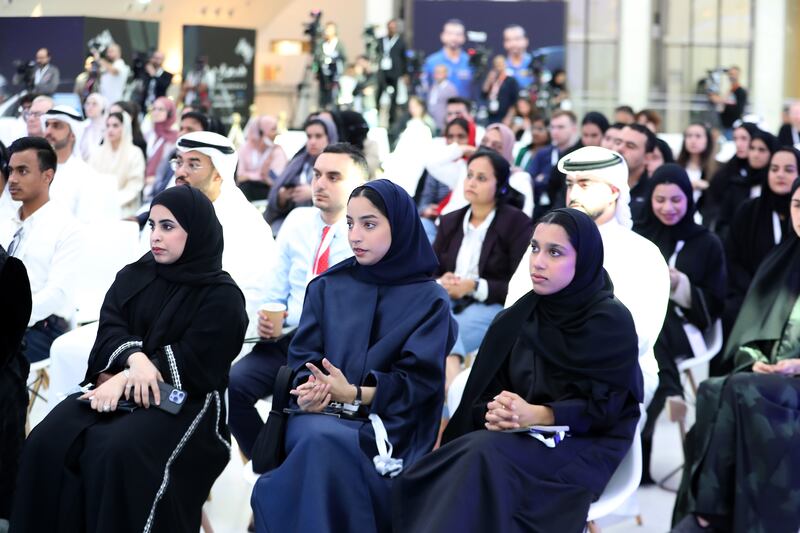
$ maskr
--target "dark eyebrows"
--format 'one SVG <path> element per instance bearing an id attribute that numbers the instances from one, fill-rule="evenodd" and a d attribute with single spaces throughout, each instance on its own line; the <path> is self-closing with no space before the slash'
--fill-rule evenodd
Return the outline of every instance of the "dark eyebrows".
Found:
<path id="1" fill-rule="evenodd" d="M 372 214 L 367 214 L 360 217 L 359 216 L 359 220 L 365 221 L 366 220 L 375 219 L 376 221 L 378 217 L 376 215 Z"/>
<path id="2" fill-rule="evenodd" d="M 177 224 L 174 220 L 166 218 L 167 219 L 153 220 L 152 218 L 148 218 L 148 222 L 161 224 L 164 223 L 168 223 Z"/>

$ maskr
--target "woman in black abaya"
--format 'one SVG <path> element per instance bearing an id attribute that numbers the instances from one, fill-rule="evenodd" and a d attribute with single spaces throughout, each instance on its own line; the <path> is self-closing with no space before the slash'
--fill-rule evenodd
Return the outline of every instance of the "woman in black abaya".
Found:
<path id="1" fill-rule="evenodd" d="M 732 376 L 705 380 L 698 390 L 696 422 L 688 434 L 685 445 L 686 461 L 673 516 L 677 532 L 726 531 L 747 532 L 796 533 L 800 527 L 800 494 L 795 473 L 800 469 L 800 376 L 800 211 L 800 180 L 796 180 L 791 190 L 791 226 L 784 241 L 765 258 L 754 278 L 723 354 L 735 370 Z"/>
<path id="2" fill-rule="evenodd" d="M 228 462 L 230 447 L 223 400 L 230 364 L 241 348 L 247 323 L 244 298 L 230 276 L 221 270 L 223 234 L 211 203 L 201 192 L 185 185 L 168 189 L 153 199 L 150 215 L 152 251 L 120 271 L 106 296 L 101 312 L 97 338 L 89 358 L 85 383 L 96 386 L 88 393 L 68 396 L 33 430 L 25 445 L 11 524 L 12 532 L 199 531 L 202 506 L 214 481 Z M 157 380 L 163 380 L 186 393 L 186 400 L 177 416 L 156 408 L 148 399 L 151 390 L 158 404 Z M 132 399 L 141 407 L 130 413 L 115 410 L 122 395 Z M 90 399 L 90 405 L 77 401 L 78 396 Z"/>
<path id="3" fill-rule="evenodd" d="M 558 209 L 544 216 L 534 230 L 530 265 L 534 290 L 497 316 L 482 344 L 459 407 L 443 435 L 444 445 L 403 473 L 394 486 L 393 530 L 400 532 L 511 532 L 515 531 L 578 532 L 584 529 L 589 506 L 600 494 L 632 444 L 640 414 L 642 379 L 637 357 L 637 338 L 631 314 L 613 295 L 613 287 L 603 267 L 603 244 L 597 227 L 587 215 L 573 209 Z M 554 424 L 570 426 L 569 436 L 552 448 L 525 433 L 509 433 L 502 430 Z"/>
<path id="4" fill-rule="evenodd" d="M 744 203 L 738 210 L 730 226 L 730 230 L 724 244 L 728 263 L 729 284 L 723 319 L 726 333 L 730 331 L 742 305 L 742 301 L 759 266 L 768 253 L 782 242 L 785 236 L 791 232 L 789 225 L 789 200 L 792 183 L 797 176 L 800 163 L 800 153 L 793 148 L 783 147 L 772 153 L 766 173 L 762 179 L 760 196 Z M 714 362 L 712 374 L 717 375 L 728 373 L 731 369 L 718 366 L 720 362 Z M 761 134 L 756 134 L 751 142 L 751 150 L 759 141 Z"/>
<path id="5" fill-rule="evenodd" d="M 677 164 L 671 163 L 658 168 L 647 183 L 651 188 L 650 197 L 645 207 L 642 221 L 634 226 L 634 230 L 655 244 L 670 267 L 670 302 L 663 327 L 654 348 L 659 367 L 659 386 L 647 410 L 647 421 L 642 432 L 643 454 L 643 481 L 653 482 L 649 475 L 649 461 L 655 424 L 668 396 L 684 395 L 677 364 L 679 360 L 702 355 L 693 351 L 707 349 L 700 340 L 700 335 L 712 328 L 722 312 L 726 287 L 725 257 L 720 239 L 708 229 L 694 222 L 693 216 L 695 208 L 692 185 L 686 171 Z M 687 330 L 692 333 L 693 343 L 687 334 Z"/>

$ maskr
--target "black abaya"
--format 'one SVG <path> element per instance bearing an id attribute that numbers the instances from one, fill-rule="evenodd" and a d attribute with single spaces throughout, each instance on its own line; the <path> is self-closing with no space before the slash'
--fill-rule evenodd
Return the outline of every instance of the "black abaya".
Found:
<path id="1" fill-rule="evenodd" d="M 19 259 L 7 256 L 4 249 L 0 246 L 0 293 L 4 302 L 0 307 L 0 473 L 0 519 L 9 519 L 13 496 L 15 489 L 14 483 L 19 465 L 19 461 L 25 435 L 25 421 L 27 413 L 28 399 L 26 384 L 30 364 L 20 348 L 32 308 L 31 290 L 25 266 Z"/>
<path id="2" fill-rule="evenodd" d="M 570 209 L 553 211 L 573 218 L 578 227 L 566 228 L 578 251 L 575 277 L 570 285 L 555 295 L 542 297 L 531 292 L 497 317 L 487 332 L 467 384 L 459 407 L 447 427 L 441 448 L 425 457 L 394 481 L 393 531 L 440 532 L 582 531 L 590 503 L 598 497 L 629 449 L 640 414 L 639 403 L 642 398 L 642 379 L 638 364 L 637 338 L 630 313 L 613 295 L 613 288 L 602 267 L 602 242 L 592 220 Z M 556 425 L 570 425 L 570 435 L 553 449 L 523 433 L 512 434 L 486 430 L 484 425 L 487 403 L 503 390 L 517 393 L 529 403 L 551 407 Z"/>
<path id="3" fill-rule="evenodd" d="M 155 264 L 151 253 L 121 270 L 104 300 L 96 342 L 90 355 L 86 382 L 95 383 L 101 373 L 119 373 L 131 353 L 143 352 L 155 362 L 166 382 L 187 393 L 187 401 L 176 416 L 152 407 L 131 412 L 99 413 L 75 400 L 78 394 L 66 397 L 33 431 L 26 442 L 18 483 L 18 493 L 12 518 L 12 531 L 116 532 L 135 531 L 198 531 L 202 506 L 214 481 L 228 462 L 230 447 L 223 397 L 230 365 L 241 348 L 247 323 L 243 296 L 230 277 L 221 271 L 222 233 L 210 202 L 198 190 L 178 186 L 161 193 L 152 203 L 168 207 L 189 235 L 181 259 L 170 265 Z"/>

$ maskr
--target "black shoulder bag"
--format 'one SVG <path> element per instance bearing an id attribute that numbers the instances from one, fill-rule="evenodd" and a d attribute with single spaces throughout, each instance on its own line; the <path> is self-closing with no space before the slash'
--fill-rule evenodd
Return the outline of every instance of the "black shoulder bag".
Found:
<path id="1" fill-rule="evenodd" d="M 295 373 L 290 367 L 284 365 L 278 370 L 273 391 L 272 407 L 266 422 L 259 433 L 252 450 L 252 468 L 255 473 L 262 474 L 270 471 L 280 466 L 286 457 L 285 448 L 285 438 L 288 414 L 283 410 L 288 407 L 292 382 Z"/>

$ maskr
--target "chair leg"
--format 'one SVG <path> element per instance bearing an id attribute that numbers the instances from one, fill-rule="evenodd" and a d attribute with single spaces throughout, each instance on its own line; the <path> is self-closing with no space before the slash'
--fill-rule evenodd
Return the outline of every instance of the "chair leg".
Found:
<path id="1" fill-rule="evenodd" d="M 41 397 L 42 401 L 48 402 L 39 392 L 42 388 L 49 389 L 49 375 L 46 369 L 41 369 L 37 371 L 36 376 L 30 389 L 30 396 L 28 408 L 28 414 L 30 414 L 36 399 Z"/>

